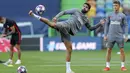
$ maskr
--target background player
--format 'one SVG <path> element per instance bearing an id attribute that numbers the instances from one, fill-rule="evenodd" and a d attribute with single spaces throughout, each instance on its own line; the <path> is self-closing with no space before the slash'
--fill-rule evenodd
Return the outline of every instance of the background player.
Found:
<path id="1" fill-rule="evenodd" d="M 3 35 L 2 33 L 1 37 L 5 37 L 11 35 L 13 36 L 11 36 L 10 45 L 11 43 L 10 48 L 10 58 L 7 62 L 3 63 L 6 65 L 11 64 L 12 66 L 12 60 L 14 52 L 13 51 L 14 46 L 17 48 L 18 52 L 18 59 L 15 64 L 21 64 L 21 59 L 20 61 L 21 55 L 20 47 L 21 39 L 21 32 L 15 21 L 8 19 L 4 17 L 0 16 L 0 23 L 4 24 L 3 25 Z"/>
<path id="2" fill-rule="evenodd" d="M 91 6 L 87 3 L 85 3 L 84 2 L 83 7 L 81 11 L 77 9 L 73 9 L 62 11 L 53 18 L 53 22 L 52 22 L 49 20 L 43 17 L 37 15 L 32 12 L 32 9 L 29 13 L 29 15 L 30 15 L 35 18 L 45 23 L 49 26 L 55 29 L 60 32 L 61 36 L 61 39 L 62 41 L 65 45 L 67 49 L 66 52 L 67 53 L 66 56 L 66 73 L 75 73 L 71 70 L 70 65 L 70 64 L 72 49 L 72 45 L 70 37 L 70 35 L 75 35 L 76 33 L 77 32 L 81 29 L 84 24 L 89 30 L 93 30 L 101 26 L 101 24 L 104 24 L 104 20 L 101 20 L 100 23 L 95 26 L 91 27 L 89 23 L 89 21 L 87 17 L 84 15 L 90 10 Z M 57 19 L 60 17 L 64 15 L 67 15 L 65 14 L 70 14 L 71 16 L 68 20 L 61 22 L 57 22 Z"/>
<path id="3" fill-rule="evenodd" d="M 106 63 L 106 68 L 103 69 L 106 71 L 110 70 L 110 66 L 111 54 L 112 49 L 115 43 L 117 43 L 119 48 L 120 48 L 120 54 L 121 52 L 120 57 L 122 62 L 121 63 L 121 70 L 125 71 L 126 70 L 127 70 L 124 65 L 125 60 L 124 45 L 124 41 L 126 42 L 128 39 L 128 27 L 127 20 L 125 14 L 124 14 L 121 12 L 119 12 L 120 6 L 120 2 L 118 1 L 114 1 L 113 3 L 114 11 L 115 12 L 113 12 L 108 16 L 105 26 L 105 35 L 104 40 L 107 40 L 107 46 L 108 50 L 107 48 Z M 124 35 L 124 31 L 125 33 L 125 41 L 123 36 Z M 126 30 L 123 30 L 124 29 Z"/>

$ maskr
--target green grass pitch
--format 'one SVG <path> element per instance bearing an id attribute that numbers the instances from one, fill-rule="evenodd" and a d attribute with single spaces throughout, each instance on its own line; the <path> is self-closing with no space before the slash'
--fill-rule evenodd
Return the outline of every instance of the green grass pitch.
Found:
<path id="1" fill-rule="evenodd" d="M 120 54 L 119 56 L 116 52 L 118 51 L 113 51 L 112 53 L 111 66 L 111 70 L 106 72 L 102 70 L 105 66 L 105 59 L 106 51 L 73 51 L 72 56 L 71 66 L 72 70 L 76 73 L 123 73 L 120 69 Z M 65 51 L 48 52 L 31 51 L 23 51 L 22 54 L 22 65 L 26 66 L 28 73 L 65 73 Z M 2 64 L 0 64 L 0 73 L 17 73 L 17 67 L 21 65 L 14 65 L 14 67 L 7 67 Z M 129 51 L 125 51 L 126 53 L 126 66 L 128 70 L 124 73 L 129 73 L 130 71 L 130 56 Z M 0 53 L 0 60 L 7 60 L 9 56 L 9 53 Z M 15 52 L 14 58 L 14 62 L 16 61 L 17 57 L 16 53 Z"/>

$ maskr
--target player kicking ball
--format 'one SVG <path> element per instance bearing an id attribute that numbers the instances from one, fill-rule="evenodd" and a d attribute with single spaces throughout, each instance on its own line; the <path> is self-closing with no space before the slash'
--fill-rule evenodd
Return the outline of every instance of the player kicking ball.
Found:
<path id="1" fill-rule="evenodd" d="M 72 49 L 72 45 L 70 36 L 72 35 L 73 37 L 80 29 L 81 31 L 82 26 L 85 25 L 89 30 L 93 30 L 99 27 L 105 23 L 105 21 L 104 20 L 100 20 L 100 22 L 96 25 L 92 27 L 91 27 L 88 19 L 86 15 L 85 14 L 89 11 L 91 7 L 88 3 L 84 3 L 82 9 L 82 10 L 75 9 L 71 9 L 63 11 L 62 11 L 56 15 L 53 19 L 53 21 L 51 21 L 45 18 L 38 15 L 34 14 L 32 10 L 30 10 L 29 15 L 41 21 L 41 22 L 45 22 L 44 23 L 58 31 L 59 31 L 60 35 L 61 35 L 61 39 L 64 44 L 66 47 L 66 73 L 74 73 L 71 69 L 70 65 Z M 68 17 L 68 20 L 60 22 L 57 22 L 58 18 L 64 15 L 68 15 L 67 14 L 71 15 L 69 19 Z M 86 38 L 85 40 L 87 40 Z"/>
<path id="2" fill-rule="evenodd" d="M 13 57 L 13 53 L 14 55 L 13 48 L 16 47 L 18 51 L 18 59 L 15 64 L 21 64 L 21 59 L 20 61 L 21 57 L 20 45 L 21 41 L 21 32 L 15 21 L 8 19 L 4 17 L 0 16 L 0 23 L 4 24 L 3 25 L 3 35 L 2 33 L 1 37 L 5 37 L 11 35 L 10 46 L 10 56 L 9 60 L 4 63 L 4 65 L 12 67 L 10 66 L 14 66 L 12 65 L 13 63 L 13 59 L 12 61 Z"/>

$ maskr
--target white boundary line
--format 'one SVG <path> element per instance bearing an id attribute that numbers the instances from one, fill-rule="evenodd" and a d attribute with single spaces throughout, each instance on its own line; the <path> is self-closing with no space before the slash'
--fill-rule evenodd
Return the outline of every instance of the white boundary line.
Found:
<path id="1" fill-rule="evenodd" d="M 105 66 L 105 64 L 88 64 L 84 65 L 70 65 L 73 66 L 77 66 L 75 67 L 80 66 L 78 67 L 83 66 Z M 35 66 L 48 67 L 63 67 L 67 65 L 35 65 Z M 120 66 L 120 64 L 113 64 L 110 66 Z M 128 64 L 125 65 L 128 66 Z"/>

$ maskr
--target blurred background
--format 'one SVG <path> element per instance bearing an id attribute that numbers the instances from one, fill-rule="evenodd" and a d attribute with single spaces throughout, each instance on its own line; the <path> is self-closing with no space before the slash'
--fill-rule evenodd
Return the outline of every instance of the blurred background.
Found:
<path id="1" fill-rule="evenodd" d="M 78 8 L 81 9 L 83 4 L 83 3 L 88 2 L 91 6 L 90 12 L 86 14 L 89 19 L 91 23 L 91 25 L 94 25 L 99 22 L 99 20 L 106 17 L 109 13 L 113 11 L 113 3 L 112 5 L 113 0 L 73 0 L 15 0 L 11 1 L 5 0 L 0 0 L 0 15 L 14 20 L 16 21 L 22 32 L 22 37 L 23 39 L 21 47 L 22 47 L 22 50 L 39 50 L 40 47 L 40 51 L 47 51 L 62 50 L 66 50 L 62 42 L 61 44 L 59 33 L 53 29 L 49 27 L 45 24 L 41 22 L 36 19 L 29 16 L 28 14 L 29 10 L 31 10 L 35 11 L 35 7 L 40 4 L 44 5 L 46 9 L 44 14 L 42 15 L 45 17 L 51 20 L 56 14 L 63 10 L 74 8 Z M 78 32 L 76 36 L 72 37 L 73 46 L 74 50 L 101 50 L 105 47 L 103 47 L 103 42 L 102 40 L 104 27 L 98 28 L 102 30 L 96 30 L 91 32 L 84 26 L 80 32 Z M 130 0 L 118 0 L 121 2 L 121 6 L 120 11 L 126 14 L 128 22 L 129 28 L 129 35 L 130 33 Z M 58 20 L 61 21 L 66 20 L 69 16 L 67 15 L 62 17 Z M 0 33 L 2 30 L 2 26 L 0 26 Z M 83 38 L 81 39 L 78 38 Z"/>

